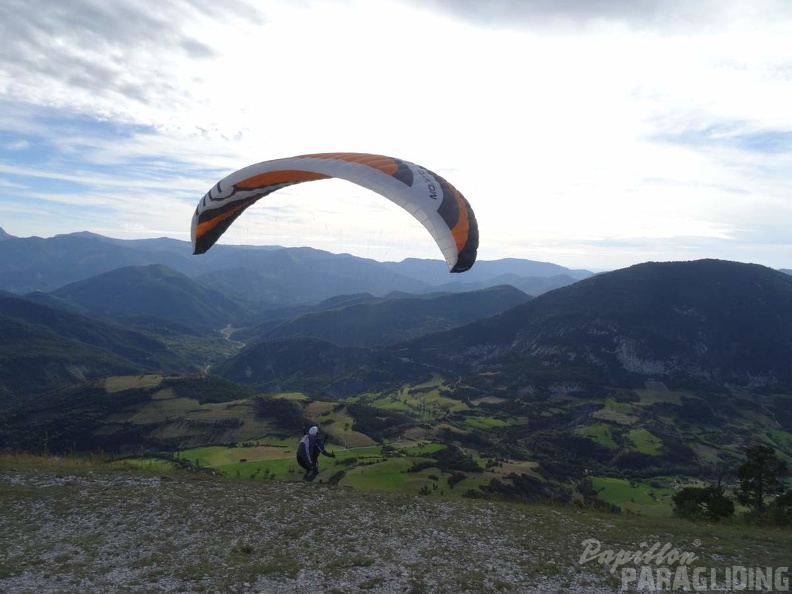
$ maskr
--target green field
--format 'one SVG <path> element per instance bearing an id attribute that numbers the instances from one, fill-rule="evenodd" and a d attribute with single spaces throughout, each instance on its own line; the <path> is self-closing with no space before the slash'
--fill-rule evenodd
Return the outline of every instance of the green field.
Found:
<path id="1" fill-rule="evenodd" d="M 407 446 L 403 448 L 404 452 L 411 456 L 422 456 L 439 451 L 448 446 L 437 443 L 424 443 L 422 444 Z"/>
<path id="2" fill-rule="evenodd" d="M 502 419 L 489 416 L 465 416 L 465 425 L 478 429 L 482 429 L 486 430 L 498 427 L 503 427 L 512 425 L 516 423 L 516 420 L 511 420 L 507 421 Z"/>
<path id="3" fill-rule="evenodd" d="M 340 409 L 333 403 L 314 401 L 306 409 L 306 415 L 322 427 L 323 431 L 331 437 L 331 441 L 340 444 L 346 448 L 364 447 L 373 445 L 375 441 L 368 436 L 352 429 L 355 421 L 344 405 Z"/>
<path id="4" fill-rule="evenodd" d="M 165 472 L 173 470 L 177 468 L 177 465 L 172 461 L 160 458 L 137 458 L 135 459 L 125 459 L 116 463 L 116 466 L 120 469 L 127 469 L 131 467 L 148 471 L 157 472 Z"/>
<path id="5" fill-rule="evenodd" d="M 638 451 L 645 454 L 652 455 L 656 455 L 660 452 L 663 442 L 653 435 L 648 431 L 644 429 L 633 429 L 628 432 L 628 436 Z"/>
<path id="6" fill-rule="evenodd" d="M 296 449 L 296 442 L 289 443 L 289 440 L 282 440 L 279 444 L 278 440 L 266 440 L 266 445 L 239 446 L 235 447 L 219 446 L 207 446 L 181 451 L 177 456 L 188 460 L 192 463 L 199 466 L 222 467 L 230 464 L 234 464 L 244 461 L 257 461 L 284 458 L 290 455 Z"/>
<path id="7" fill-rule="evenodd" d="M 652 486 L 647 482 L 605 477 L 592 477 L 592 482 L 601 499 L 607 502 L 621 507 L 623 510 L 648 516 L 670 516 L 672 508 L 671 496 L 677 491 L 668 486 Z"/>
<path id="8" fill-rule="evenodd" d="M 445 497 L 459 497 L 465 495 L 468 490 L 477 490 L 489 481 L 477 478 L 466 478 L 451 487 L 448 482 L 450 475 L 435 467 L 426 468 L 418 472 L 408 472 L 416 459 L 412 458 L 390 458 L 374 464 L 358 466 L 346 473 L 339 485 L 353 487 L 358 489 L 385 492 L 433 495 Z"/>
<path id="9" fill-rule="evenodd" d="M 593 413 L 591 417 L 605 421 L 628 426 L 635 424 L 637 417 L 631 414 L 632 410 L 632 406 L 621 403 L 616 403 L 613 399 L 609 399 L 606 403 L 606 407 Z"/>
<path id="10" fill-rule="evenodd" d="M 327 446 L 328 450 L 336 454 L 335 458 L 320 456 L 320 472 L 316 482 L 327 482 L 332 479 L 340 485 L 365 490 L 414 494 L 418 493 L 456 497 L 487 483 L 496 474 L 528 471 L 532 463 L 508 465 L 481 478 L 474 474 L 462 480 L 452 488 L 447 481 L 451 475 L 434 467 L 425 468 L 417 472 L 408 472 L 414 464 L 432 461 L 428 456 L 447 447 L 443 444 L 429 442 L 389 444 L 386 448 L 379 446 L 343 448 L 333 444 Z M 298 440 L 294 439 L 263 439 L 251 444 L 235 446 L 209 446 L 193 448 L 179 452 L 176 457 L 199 467 L 212 469 L 230 478 L 266 480 L 302 481 L 303 471 L 296 462 L 295 453 Z"/>
<path id="11" fill-rule="evenodd" d="M 379 409 L 387 411 L 394 411 L 408 413 L 413 412 L 413 408 L 405 401 L 394 396 L 380 399 L 372 402 L 372 405 Z"/>
<path id="12" fill-rule="evenodd" d="M 146 388 L 150 388 L 158 386 L 163 380 L 165 376 L 159 375 L 142 375 L 138 376 L 117 376 L 109 377 L 104 380 L 104 388 L 109 393 L 114 393 L 129 389 Z"/>
<path id="13" fill-rule="evenodd" d="M 273 398 L 276 398 L 297 401 L 304 401 L 309 399 L 309 397 L 302 393 L 298 392 L 282 392 L 274 395 Z"/>
<path id="14" fill-rule="evenodd" d="M 613 437 L 611 425 L 604 423 L 596 423 L 582 427 L 576 431 L 582 435 L 590 438 L 604 446 L 610 449 L 617 449 L 618 445 Z"/>
<path id="15" fill-rule="evenodd" d="M 407 485 L 413 485 L 416 492 L 426 479 L 406 472 L 412 464 L 412 460 L 405 458 L 393 458 L 369 465 L 359 465 L 348 471 L 340 484 L 347 485 L 360 489 L 393 492 L 405 492 L 409 490 Z"/>
<path id="16" fill-rule="evenodd" d="M 422 421 L 438 421 L 450 413 L 466 411 L 470 408 L 463 402 L 441 394 L 444 386 L 440 377 L 436 375 L 432 380 L 423 384 L 411 387 L 404 387 L 397 393 L 366 399 L 370 405 L 385 410 L 404 412 Z"/>
<path id="17" fill-rule="evenodd" d="M 657 403 L 669 403 L 677 405 L 681 405 L 681 393 L 668 390 L 664 385 L 657 382 L 645 382 L 648 384 L 646 389 L 635 391 L 640 398 L 640 405 L 649 405 Z"/>

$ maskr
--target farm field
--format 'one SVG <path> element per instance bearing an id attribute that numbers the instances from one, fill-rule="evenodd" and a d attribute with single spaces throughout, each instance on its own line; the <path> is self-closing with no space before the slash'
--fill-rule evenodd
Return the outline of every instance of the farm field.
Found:
<path id="1" fill-rule="evenodd" d="M 583 397 L 560 392 L 540 401 L 470 390 L 457 379 L 435 375 L 426 381 L 383 392 L 340 397 L 314 397 L 292 390 L 263 395 L 218 378 L 202 375 L 167 376 L 154 374 L 107 377 L 62 409 L 63 427 L 78 427 L 84 419 L 91 420 L 94 442 L 123 446 L 122 457 L 141 456 L 134 464 L 152 469 L 172 462 L 210 470 L 229 479 L 299 482 L 304 475 L 294 456 L 303 429 L 316 423 L 327 436 L 336 459 L 322 457 L 316 483 L 373 491 L 451 498 L 497 495 L 532 501 L 580 502 L 586 495 L 578 489 L 581 476 L 593 477 L 596 496 L 626 513 L 670 517 L 672 493 L 695 477 L 705 480 L 720 463 L 735 467 L 743 454 L 746 435 L 778 448 L 780 458 L 792 463 L 792 433 L 770 423 L 769 408 L 778 396 L 770 395 L 750 407 L 745 399 L 738 400 L 727 425 L 704 415 L 713 406 L 705 396 L 670 389 L 658 382 L 648 382 L 644 389 L 603 391 Z M 14 436 L 40 435 L 33 447 L 53 438 L 53 425 L 39 425 L 37 415 L 31 415 L 28 426 L 20 426 Z M 81 428 L 59 442 L 67 452 L 86 430 Z M 632 482 L 627 468 L 641 471 Z"/>
<path id="2" fill-rule="evenodd" d="M 432 465 L 417 471 L 410 470 L 417 464 L 432 462 L 428 455 L 444 449 L 446 445 L 435 443 L 396 443 L 385 446 L 370 446 L 351 448 L 340 448 L 332 444 L 328 445 L 328 450 L 336 454 L 336 458 L 320 456 L 320 470 L 316 483 L 331 483 L 369 491 L 433 494 L 445 496 L 460 496 L 468 490 L 484 484 L 495 475 L 491 471 L 486 473 L 487 478 L 466 478 L 453 487 L 448 484 L 449 474 Z M 192 448 L 178 452 L 175 458 L 185 460 L 197 467 L 212 469 L 227 477 L 260 480 L 302 481 L 303 473 L 295 458 L 297 439 L 265 439 L 253 443 L 236 446 L 212 446 Z M 514 471 L 516 467 L 510 466 L 504 472 Z"/>

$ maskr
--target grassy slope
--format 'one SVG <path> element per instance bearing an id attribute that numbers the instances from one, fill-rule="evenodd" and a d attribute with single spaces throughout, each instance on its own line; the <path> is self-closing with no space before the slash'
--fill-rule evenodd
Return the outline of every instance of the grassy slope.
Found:
<path id="1" fill-rule="evenodd" d="M 618 590 L 619 579 L 596 561 L 580 564 L 584 539 L 595 538 L 607 549 L 640 550 L 641 542 L 666 544 L 697 555 L 702 566 L 718 568 L 788 565 L 792 533 L 733 526 L 705 525 L 670 519 L 601 515 L 582 510 L 361 492 L 322 485 L 272 481 L 226 480 L 154 469 L 116 469 L 67 460 L 0 458 L 0 591 L 10 594 L 25 592 L 318 592 L 612 592 Z"/>

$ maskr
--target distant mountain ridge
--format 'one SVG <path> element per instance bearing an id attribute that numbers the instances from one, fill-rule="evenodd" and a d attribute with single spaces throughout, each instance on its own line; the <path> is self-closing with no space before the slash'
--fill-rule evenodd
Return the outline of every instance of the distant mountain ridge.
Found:
<path id="1" fill-rule="evenodd" d="M 584 270 L 571 270 L 556 264 L 513 258 L 506 258 L 494 261 L 481 261 L 463 275 L 454 278 L 467 283 L 478 283 L 499 281 L 508 276 L 520 278 L 543 277 L 555 277 L 565 275 L 575 280 L 579 280 L 591 276 L 591 272 Z M 430 284 L 437 284 L 441 286 L 448 283 L 437 283 L 437 272 L 439 267 L 437 261 L 413 258 L 409 258 L 399 262 L 389 262 L 385 264 L 390 268 L 399 271 L 409 268 L 412 277 Z"/>

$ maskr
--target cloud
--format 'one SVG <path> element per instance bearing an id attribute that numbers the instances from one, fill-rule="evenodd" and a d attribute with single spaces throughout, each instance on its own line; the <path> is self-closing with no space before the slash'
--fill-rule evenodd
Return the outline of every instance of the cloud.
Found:
<path id="1" fill-rule="evenodd" d="M 729 148 L 749 153 L 772 154 L 792 153 L 792 131 L 776 130 L 755 130 L 741 122 L 737 122 L 730 124 L 724 122 L 719 125 L 681 131 L 673 133 L 657 134 L 654 138 L 659 141 L 702 149 L 708 149 Z"/>
<path id="2" fill-rule="evenodd" d="M 705 30 L 717 25 L 729 26 L 735 22 L 770 22 L 792 16 L 792 5 L 784 0 L 756 0 L 750 3 L 739 0 L 487 0 L 402 0 L 417 6 L 428 7 L 445 12 L 453 17 L 478 25 L 486 24 L 494 27 L 536 29 L 577 27 L 595 24 L 618 23 L 641 30 L 661 30 L 667 33 L 675 31 Z"/>
<path id="3" fill-rule="evenodd" d="M 5 0 L 0 6 L 0 94 L 11 100 L 75 109 L 98 117 L 121 117 L 129 122 L 144 119 L 145 106 L 180 105 L 185 101 L 181 65 L 209 60 L 218 57 L 217 40 L 201 34 L 201 23 L 220 18 L 230 24 L 246 19 L 256 23 L 261 19 L 249 5 L 239 0 L 220 3 L 201 1 L 174 0 L 142 6 L 133 0 L 73 0 L 53 3 L 42 0 Z"/>
<path id="4" fill-rule="evenodd" d="M 23 190 L 27 188 L 27 186 L 23 184 L 16 182 L 11 181 L 7 179 L 0 178 L 0 187 L 5 188 L 19 189 Z"/>
<path id="5" fill-rule="evenodd" d="M 773 237 L 770 253 L 777 258 L 786 233 L 779 221 L 789 219 L 792 82 L 792 3 L 769 0 L 578 0 L 300 0 L 171 0 L 141 4 L 135 0 L 0 1 L 0 207 L 7 230 L 16 234 L 88 229 L 118 237 L 170 229 L 181 238 L 196 202 L 215 181 L 246 164 L 300 153 L 351 150 L 390 154 L 425 165 L 453 182 L 474 205 L 482 230 L 481 257 L 518 256 L 586 266 L 594 258 L 639 258 L 713 252 L 744 243 L 759 254 L 758 235 Z M 390 236 L 401 213 L 350 188 L 329 183 L 276 193 L 269 201 L 249 210 L 229 232 L 228 241 L 276 243 L 311 241 L 318 246 L 395 246 L 390 254 L 436 256 L 421 232 L 398 225 L 405 242 Z M 30 213 L 18 212 L 21 196 L 29 201 Z"/>

